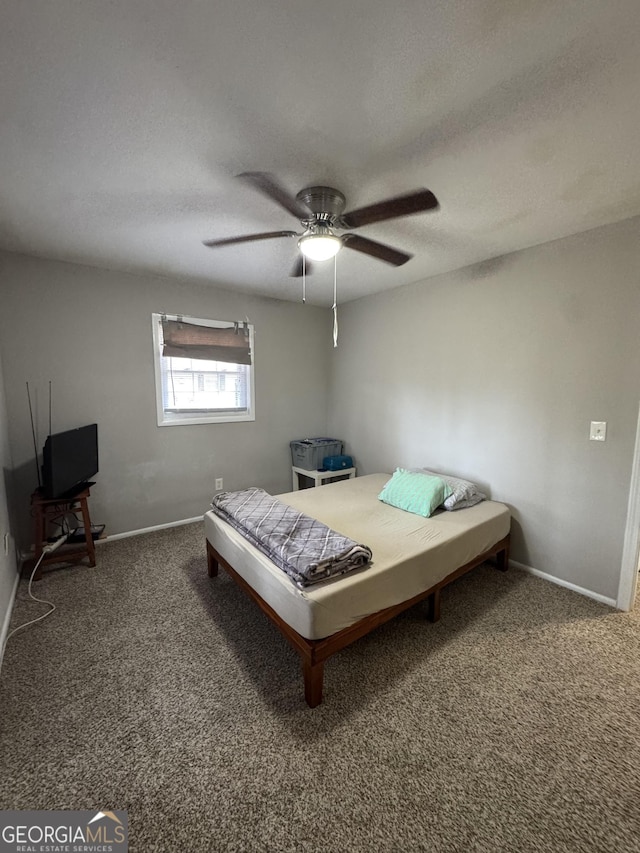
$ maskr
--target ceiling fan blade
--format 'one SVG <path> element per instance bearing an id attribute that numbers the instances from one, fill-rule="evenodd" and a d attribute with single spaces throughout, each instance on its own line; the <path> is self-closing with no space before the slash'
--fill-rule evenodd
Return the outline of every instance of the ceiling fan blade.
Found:
<path id="1" fill-rule="evenodd" d="M 342 235 L 343 246 L 364 253 L 395 266 L 401 266 L 412 258 L 412 255 L 393 248 L 384 244 L 353 234 L 350 233 Z"/>
<path id="2" fill-rule="evenodd" d="M 274 231 L 236 237 L 227 238 L 216 240 L 203 241 L 203 244 L 208 247 L 216 247 L 241 243 L 285 237 L 298 237 L 297 233 L 293 231 Z"/>
<path id="3" fill-rule="evenodd" d="M 279 184 L 273 176 L 268 173 L 258 172 L 245 172 L 236 176 L 251 183 L 254 188 L 278 204 L 298 219 L 302 220 L 309 217 L 310 211 L 303 205 L 283 187 Z"/>
<path id="4" fill-rule="evenodd" d="M 437 199 L 433 193 L 425 188 L 417 191 L 345 213 L 340 218 L 343 227 L 354 228 L 411 214 L 436 209 L 439 205 Z"/>
<path id="5" fill-rule="evenodd" d="M 307 276 L 313 273 L 313 265 L 309 259 L 304 260 L 304 256 L 300 253 L 294 264 L 294 265 L 290 273 L 290 277 L 302 277 L 303 273 L 303 263 L 305 263 L 305 275 Z"/>

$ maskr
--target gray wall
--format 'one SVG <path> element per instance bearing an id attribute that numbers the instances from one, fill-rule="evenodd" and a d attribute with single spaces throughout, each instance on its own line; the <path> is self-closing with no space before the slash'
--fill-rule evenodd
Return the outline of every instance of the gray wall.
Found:
<path id="1" fill-rule="evenodd" d="M 617 594 L 640 390 L 640 219 L 633 219 L 341 306 L 340 345 L 332 357 L 329 432 L 346 440 L 361 474 L 403 466 L 425 466 L 476 480 L 513 509 L 513 559 L 614 600 Z M 588 441 L 590 420 L 608 421 L 607 443 Z"/>
<path id="2" fill-rule="evenodd" d="M 256 483 L 275 493 L 290 489 L 288 440 L 322 432 L 344 438 L 362 473 L 420 464 L 474 479 L 513 508 L 513 559 L 612 599 L 617 592 L 640 388 L 640 268 L 639 219 L 634 219 L 340 306 L 340 344 L 332 351 L 327 310 L 230 293 L 210 287 L 155 277 L 134 276 L 8 254 L 0 255 L 3 300 L 0 339 L 16 486 L 15 508 L 28 538 L 28 495 L 36 480 L 24 382 L 29 381 L 34 392 L 40 445 L 46 435 L 48 379 L 54 381 L 54 429 L 60 430 L 96 420 L 100 426 L 101 471 L 91 497 L 94 520 L 105 522 L 111 534 L 202 514 L 209 502 L 214 477 L 224 476 L 225 488 L 234 489 Z M 153 310 L 229 319 L 248 315 L 256 327 L 256 422 L 250 423 L 157 428 L 156 424 L 150 325 Z M 607 443 L 588 441 L 589 420 L 608 421 Z"/>
<path id="3" fill-rule="evenodd" d="M 12 493 L 13 469 L 9 442 L 8 425 L 2 364 L 0 359 L 0 645 L 2 641 L 3 628 L 7 628 L 6 621 L 17 575 L 17 563 L 15 549 L 15 540 L 9 512 L 9 497 Z M 9 546 L 7 555 L 4 549 L 4 537 L 9 534 Z M 0 647 L 0 662 L 2 658 L 2 651 Z"/>
<path id="4" fill-rule="evenodd" d="M 35 403 L 40 447 L 46 438 L 48 381 L 53 381 L 53 432 L 96 421 L 99 426 L 100 473 L 91 495 L 92 519 L 107 524 L 107 533 L 115 534 L 203 514 L 214 492 L 214 477 L 223 477 L 225 489 L 239 489 L 255 484 L 275 493 L 291 490 L 289 440 L 310 434 L 325 434 L 326 428 L 330 319 L 328 310 L 286 302 L 235 294 L 203 285 L 157 277 L 137 276 L 3 253 L 0 257 L 3 308 L 0 317 L 0 354 L 4 363 L 10 439 L 16 473 L 16 497 L 22 510 L 22 540 L 33 541 L 28 525 L 29 496 L 36 479 L 25 382 L 29 381 Z M 249 318 L 255 327 L 255 353 L 256 421 L 247 423 L 157 427 L 150 315 L 153 311 L 229 320 Z"/>

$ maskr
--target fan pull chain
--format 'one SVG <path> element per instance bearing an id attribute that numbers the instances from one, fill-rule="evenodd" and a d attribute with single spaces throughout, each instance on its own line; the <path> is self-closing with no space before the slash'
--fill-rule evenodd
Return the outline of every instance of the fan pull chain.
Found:
<path id="1" fill-rule="evenodd" d="M 333 334 L 334 348 L 336 348 L 338 344 L 338 328 L 337 305 L 337 255 L 334 255 L 334 285 L 333 314 Z"/>
<path id="2" fill-rule="evenodd" d="M 306 256 L 302 253 L 303 270 L 302 281 L 302 301 L 304 305 L 306 302 Z"/>

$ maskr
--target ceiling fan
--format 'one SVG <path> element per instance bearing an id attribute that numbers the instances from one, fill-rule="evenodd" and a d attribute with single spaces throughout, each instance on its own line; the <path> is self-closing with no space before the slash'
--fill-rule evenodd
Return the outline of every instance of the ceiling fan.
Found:
<path id="1" fill-rule="evenodd" d="M 363 253 L 395 266 L 400 266 L 410 260 L 412 255 L 382 243 L 349 232 L 341 234 L 337 232 L 416 213 L 437 209 L 439 205 L 435 195 L 427 189 L 421 189 L 371 205 L 344 213 L 345 197 L 339 190 L 324 186 L 316 186 L 305 188 L 293 196 L 276 181 L 270 174 L 261 172 L 246 172 L 237 176 L 274 201 L 298 219 L 304 230 L 302 234 L 289 230 L 283 230 L 205 241 L 204 245 L 208 247 L 218 247 L 240 243 L 286 237 L 296 237 L 301 252 L 290 274 L 295 277 L 311 273 L 311 261 L 328 260 L 344 247 Z"/>

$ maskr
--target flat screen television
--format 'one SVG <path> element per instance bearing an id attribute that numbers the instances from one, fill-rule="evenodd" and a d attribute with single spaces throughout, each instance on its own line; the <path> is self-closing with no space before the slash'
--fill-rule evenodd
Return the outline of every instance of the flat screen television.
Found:
<path id="1" fill-rule="evenodd" d="M 48 436 L 43 449 L 42 480 L 42 492 L 46 498 L 59 498 L 71 496 L 82 490 L 83 485 L 98 472 L 98 447 L 97 424 L 91 424 L 82 427 Z"/>

